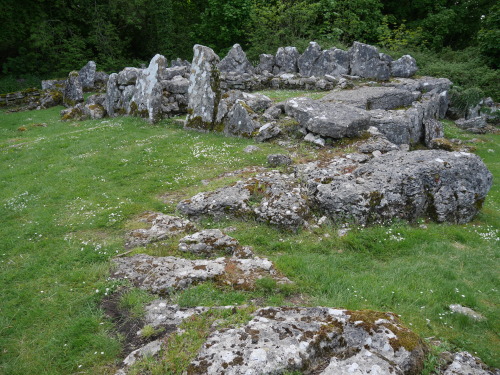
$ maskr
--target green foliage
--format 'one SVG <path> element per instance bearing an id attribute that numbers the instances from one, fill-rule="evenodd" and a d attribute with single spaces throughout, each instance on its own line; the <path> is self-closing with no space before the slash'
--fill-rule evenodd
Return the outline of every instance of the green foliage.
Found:
<path id="1" fill-rule="evenodd" d="M 490 66 L 494 68 L 500 68 L 500 62 L 500 5 L 496 3 L 484 16 L 481 23 L 481 28 L 478 34 L 478 41 L 481 52 Z"/>
<path id="2" fill-rule="evenodd" d="M 465 116 L 468 109 L 477 106 L 481 100 L 484 96 L 484 92 L 480 89 L 475 87 L 464 89 L 459 86 L 455 86 L 449 91 L 450 99 L 450 105 L 451 105 L 459 110 L 461 114 L 461 116 Z"/>
<path id="3" fill-rule="evenodd" d="M 384 16 L 383 20 L 379 28 L 379 43 L 381 46 L 390 50 L 397 50 L 410 47 L 425 46 L 428 42 L 424 39 L 423 30 L 420 26 L 414 29 L 409 29 L 403 21 L 401 24 L 394 24 L 390 25 L 388 21 L 388 17 Z"/>
<path id="4" fill-rule="evenodd" d="M 147 303 L 152 301 L 154 297 L 145 291 L 137 288 L 133 288 L 123 293 L 120 297 L 119 303 L 119 307 L 124 310 L 127 310 L 130 316 L 134 318 L 141 318 L 144 314 L 144 307 Z"/>
<path id="5" fill-rule="evenodd" d="M 317 31 L 317 23 L 319 16 L 320 4 L 316 2 L 300 1 L 295 2 L 277 1 L 273 2 L 255 1 L 250 17 L 251 22 L 249 36 L 251 47 L 248 52 L 249 58 L 256 59 L 260 53 L 275 53 L 278 47 L 289 46 L 296 46 L 302 49 L 306 47 L 309 41 L 313 39 Z"/>

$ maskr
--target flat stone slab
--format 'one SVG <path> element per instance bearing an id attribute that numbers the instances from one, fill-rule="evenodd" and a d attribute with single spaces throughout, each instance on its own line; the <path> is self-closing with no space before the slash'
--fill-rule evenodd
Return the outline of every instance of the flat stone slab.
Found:
<path id="1" fill-rule="evenodd" d="M 285 105 L 285 110 L 286 114 L 296 119 L 302 127 L 318 135 L 334 138 L 354 137 L 359 135 L 369 127 L 370 114 L 366 110 L 349 105 L 338 103 L 330 103 L 313 100 L 309 98 L 294 98 L 287 101 Z"/>
<path id="2" fill-rule="evenodd" d="M 326 374 L 418 374 L 423 367 L 424 353 L 424 345 L 418 336 L 402 325 L 394 314 L 369 311 L 357 311 L 339 310 L 323 307 L 267 307 L 257 311 L 252 320 L 243 327 L 217 331 L 211 334 L 188 369 L 188 373 L 193 375 L 198 374 L 246 374 L 251 375 L 274 374 L 297 370 L 307 373 Z"/>
<path id="3" fill-rule="evenodd" d="M 169 294 L 177 290 L 181 290 L 201 282 L 212 280 L 218 283 L 231 286 L 237 289 L 252 290 L 255 286 L 256 280 L 264 277 L 273 278 L 278 283 L 291 283 L 288 279 L 280 274 L 274 267 L 272 262 L 265 258 L 254 257 L 249 259 L 227 258 L 219 258 L 211 260 L 191 260 L 169 256 L 170 257 L 155 257 L 143 254 L 130 257 L 112 259 L 115 267 L 112 277 L 118 279 L 128 279 L 138 287 L 157 294 Z"/>
<path id="4" fill-rule="evenodd" d="M 397 218 L 413 221 L 420 217 L 430 217 L 438 222 L 466 223 L 472 219 L 479 210 L 492 184 L 492 175 L 478 156 L 462 152 L 450 152 L 437 150 L 428 151 L 398 152 L 390 152 L 372 159 L 344 176 L 334 176 L 324 184 L 317 184 L 314 199 L 321 210 L 336 221 L 353 220 L 362 224 L 384 222 Z"/>
<path id="5" fill-rule="evenodd" d="M 366 86 L 351 90 L 334 91 L 320 99 L 321 102 L 336 102 L 350 105 L 367 110 L 379 109 L 388 110 L 403 107 L 411 106 L 413 102 L 419 99 L 422 94 L 418 91 L 410 91 L 403 89 L 399 89 L 391 87 L 376 87 Z"/>
<path id="6" fill-rule="evenodd" d="M 179 242 L 179 250 L 185 252 L 201 255 L 209 257 L 217 253 L 224 253 L 229 255 L 235 252 L 235 251 L 239 246 L 239 242 L 235 239 L 226 235 L 218 229 L 208 229 L 183 237 Z"/>
<path id="7" fill-rule="evenodd" d="M 140 221 L 150 224 L 149 229 L 138 229 L 130 231 L 127 235 L 126 239 L 125 248 L 129 249 L 135 247 L 144 246 L 150 243 L 164 240 L 178 234 L 192 231 L 195 229 L 195 225 L 186 219 L 154 212 L 147 212 L 142 215 Z"/>

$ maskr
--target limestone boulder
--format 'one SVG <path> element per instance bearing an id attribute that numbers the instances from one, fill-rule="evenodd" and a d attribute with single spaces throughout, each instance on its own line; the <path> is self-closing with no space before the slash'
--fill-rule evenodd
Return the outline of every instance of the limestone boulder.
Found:
<path id="1" fill-rule="evenodd" d="M 303 76 L 308 77 L 312 75 L 312 71 L 314 66 L 315 66 L 316 62 L 321 55 L 322 54 L 322 50 L 319 44 L 315 42 L 310 42 L 309 45 L 302 55 L 298 59 L 297 64 L 299 73 Z"/>
<path id="2" fill-rule="evenodd" d="M 228 255 L 233 254 L 239 246 L 239 242 L 235 239 L 225 234 L 219 229 L 207 229 L 184 237 L 179 240 L 179 249 L 180 251 L 208 257 L 212 256 L 217 253 L 224 253 Z"/>
<path id="3" fill-rule="evenodd" d="M 118 85 L 126 86 L 127 85 L 135 85 L 137 79 L 140 75 L 142 73 L 142 69 L 133 67 L 127 67 L 118 73 L 117 82 Z"/>
<path id="4" fill-rule="evenodd" d="M 387 81 L 390 77 L 390 71 L 389 62 L 382 60 L 376 47 L 354 41 L 353 45 L 349 51 L 350 57 L 350 62 L 351 74 L 364 78 L 375 79 L 381 81 Z"/>
<path id="5" fill-rule="evenodd" d="M 209 260 L 191 260 L 173 257 L 155 257 L 142 254 L 130 257 L 113 259 L 114 269 L 112 277 L 116 279 L 127 279 L 139 288 L 161 295 L 166 295 L 179 290 L 185 289 L 192 285 L 207 281 L 214 281 L 222 285 L 227 285 L 237 289 L 246 290 L 251 290 L 255 288 L 257 279 L 265 278 L 271 278 L 280 284 L 291 283 L 288 279 L 280 274 L 268 259 L 256 257 L 247 259 L 229 258 L 220 258 Z"/>
<path id="6" fill-rule="evenodd" d="M 78 72 L 74 71 L 69 73 L 68 79 L 66 80 L 63 92 L 63 103 L 65 107 L 72 107 L 79 103 L 81 103 L 84 101 L 82 84 L 81 83 Z"/>
<path id="7" fill-rule="evenodd" d="M 399 77 L 408 78 L 414 76 L 418 70 L 417 64 L 415 59 L 409 55 L 405 55 L 400 58 L 394 61 L 390 61 L 390 72 L 391 76 L 395 77 Z"/>
<path id="8" fill-rule="evenodd" d="M 162 117 L 161 104 L 163 91 L 162 90 L 161 77 L 162 73 L 166 68 L 167 62 L 164 56 L 158 54 L 153 57 L 147 69 L 142 70 L 138 76 L 136 81 L 135 88 L 130 104 L 129 114 L 136 116 L 145 118 L 154 123 L 158 122 Z"/>
<path id="9" fill-rule="evenodd" d="M 272 73 L 275 65 L 275 56 L 274 56 L 270 54 L 261 54 L 259 57 L 259 63 L 255 70 L 257 74 Z"/>
<path id="10" fill-rule="evenodd" d="M 90 91 L 95 88 L 94 87 L 94 83 L 96 72 L 96 63 L 93 61 L 89 61 L 84 67 L 79 70 L 78 76 L 82 86 L 83 91 Z"/>
<path id="11" fill-rule="evenodd" d="M 273 69 L 273 74 L 278 75 L 284 73 L 294 73 L 298 72 L 298 67 L 297 65 L 300 55 L 296 47 L 280 47 L 277 52 L 275 58 L 275 65 Z"/>
<path id="12" fill-rule="evenodd" d="M 326 137 L 337 138 L 352 137 L 357 136 L 369 127 L 370 116 L 369 112 L 363 109 L 340 103 L 328 103 L 320 101 L 316 101 L 309 98 L 294 98 L 287 101 L 285 107 L 285 113 L 298 121 L 302 127 L 313 133 Z"/>
<path id="13" fill-rule="evenodd" d="M 450 362 L 444 365 L 440 372 L 441 375 L 500 375 L 500 369 L 490 369 L 478 358 L 469 353 L 464 351 L 465 352 L 451 353 L 442 353 L 447 354 L 452 358 Z"/>
<path id="14" fill-rule="evenodd" d="M 385 222 L 397 218 L 412 221 L 422 217 L 429 217 L 438 222 L 465 223 L 471 220 L 478 212 L 492 184 L 492 175 L 478 156 L 462 152 L 451 152 L 434 150 L 422 151 L 408 152 L 391 152 L 372 159 L 351 171 L 348 175 L 334 176 L 323 184 L 317 184 L 314 199 L 318 206 L 335 221 L 353 220 L 361 224 Z"/>
<path id="15" fill-rule="evenodd" d="M 218 65 L 220 72 L 233 72 L 239 74 L 243 74 L 245 73 L 250 74 L 254 74 L 254 69 L 251 63 L 247 58 L 245 53 L 239 44 L 235 44 L 230 50 L 226 56 L 222 59 Z"/>
<path id="16" fill-rule="evenodd" d="M 411 91 L 389 87 L 379 87 L 366 86 L 351 90 L 335 91 L 323 97 L 320 101 L 325 102 L 338 102 L 354 106 L 363 109 L 370 110 L 379 109 L 388 110 L 403 107 L 410 107 L 414 101 L 419 100 L 422 94 L 418 91 Z"/>
<path id="17" fill-rule="evenodd" d="M 162 214 L 164 213 L 147 212 L 140 217 L 140 221 L 146 223 L 149 228 L 132 230 L 127 234 L 126 239 L 125 248 L 132 248 L 146 245 L 150 243 L 160 241 L 182 233 L 191 232 L 195 230 L 195 225 L 188 220 L 173 216 Z"/>
<path id="18" fill-rule="evenodd" d="M 328 50 L 323 51 L 321 55 L 317 60 L 312 69 L 311 74 L 313 76 L 319 77 L 324 76 L 329 76 L 338 77 L 349 73 L 350 65 L 350 57 L 348 52 L 337 48 L 333 48 Z"/>
<path id="19" fill-rule="evenodd" d="M 209 336 L 196 357 L 189 366 L 188 373 L 213 375 L 218 374 L 275 374 L 296 371 L 319 374 L 417 374 L 422 370 L 426 348 L 417 335 L 402 325 L 395 314 L 370 311 L 356 311 L 340 310 L 322 307 L 266 307 L 258 310 L 251 321 L 242 327 L 216 331 Z"/>
<path id="20" fill-rule="evenodd" d="M 194 54 L 193 61 L 191 65 L 190 83 L 188 90 L 189 101 L 188 104 L 188 115 L 186 121 L 186 127 L 204 130 L 214 130 L 217 125 L 216 119 L 218 106 L 221 99 L 221 92 L 219 78 L 220 74 L 218 66 L 220 60 L 213 50 L 208 47 L 198 45 L 193 46 Z"/>
<path id="21" fill-rule="evenodd" d="M 427 147 L 432 148 L 434 143 L 433 141 L 436 139 L 444 138 L 444 131 L 443 124 L 439 121 L 435 119 L 430 118 L 423 121 L 424 127 L 425 137 L 424 142 Z"/>

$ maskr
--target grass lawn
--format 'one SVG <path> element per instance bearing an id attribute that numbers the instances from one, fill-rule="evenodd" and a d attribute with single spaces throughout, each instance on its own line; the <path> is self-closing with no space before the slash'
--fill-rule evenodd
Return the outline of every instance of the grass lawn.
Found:
<path id="1" fill-rule="evenodd" d="M 202 190 L 211 190 L 235 179 L 213 179 L 221 173 L 249 166 L 265 166 L 267 154 L 286 151 L 276 144 L 260 144 L 260 151 L 248 154 L 242 150 L 253 141 L 188 131 L 169 119 L 153 126 L 137 118 L 120 118 L 75 122 L 60 122 L 60 107 L 41 111 L 0 114 L 0 374 L 113 374 L 122 349 L 121 337 L 115 334 L 114 326 L 99 307 L 103 298 L 118 289 L 122 283 L 109 280 L 109 258 L 123 251 L 124 233 L 134 225 L 134 217 L 147 210 L 175 213 L 175 203 Z M 401 314 L 403 321 L 423 337 L 434 337 L 443 341 L 445 346 L 463 349 L 479 356 L 489 365 L 500 367 L 499 306 L 500 270 L 500 188 L 497 181 L 500 175 L 500 135 L 469 135 L 446 123 L 447 136 L 456 138 L 483 140 L 474 146 L 495 177 L 494 183 L 481 213 L 468 225 L 436 224 L 422 221 L 414 226 L 398 222 L 386 227 L 354 228 L 344 237 L 337 237 L 338 228 L 326 225 L 316 230 L 286 233 L 257 222 L 203 222 L 204 227 L 237 227 L 232 235 L 244 245 L 252 245 L 257 254 L 268 256 L 282 272 L 296 283 L 294 290 L 281 290 L 265 282 L 254 293 L 221 290 L 210 284 L 196 286 L 174 297 L 182 306 L 232 304 L 244 304 L 253 299 L 261 300 L 263 304 L 300 304 L 391 311 Z M 480 323 L 449 312 L 448 304 L 461 303 L 483 314 L 488 319 Z M 150 246 L 144 252 L 159 255 L 171 254 L 175 245 L 174 241 L 161 246 Z M 201 180 L 212 180 L 206 186 Z"/>

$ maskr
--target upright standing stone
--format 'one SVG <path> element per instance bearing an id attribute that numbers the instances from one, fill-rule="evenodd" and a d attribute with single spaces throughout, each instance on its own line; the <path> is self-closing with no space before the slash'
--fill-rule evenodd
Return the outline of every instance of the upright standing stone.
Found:
<path id="1" fill-rule="evenodd" d="M 233 72 L 241 75 L 245 73 L 252 74 L 254 73 L 254 69 L 251 63 L 247 58 L 246 54 L 243 50 L 239 44 L 234 44 L 233 46 L 226 56 L 219 63 L 218 67 L 221 72 Z"/>
<path id="2" fill-rule="evenodd" d="M 84 102 L 82 85 L 79 79 L 79 74 L 75 71 L 70 72 L 67 81 L 66 79 L 65 87 L 63 93 L 63 102 L 64 106 L 68 107 L 72 107 L 79 103 Z"/>
<path id="3" fill-rule="evenodd" d="M 221 99 L 220 78 L 220 74 L 218 66 L 220 60 L 213 50 L 207 47 L 198 44 L 193 47 L 194 51 L 194 55 L 191 67 L 190 82 L 188 92 L 189 97 L 188 108 L 188 114 L 186 122 L 186 127 L 204 130 L 215 130 L 217 123 L 217 109 Z"/>
<path id="4" fill-rule="evenodd" d="M 259 63 L 255 70 L 259 74 L 264 74 L 265 72 L 270 73 L 272 74 L 275 63 L 275 56 L 268 54 L 263 54 L 259 55 L 259 57 L 260 62 Z"/>
<path id="5" fill-rule="evenodd" d="M 322 52 L 321 48 L 319 44 L 315 42 L 310 42 L 309 45 L 303 54 L 299 57 L 298 62 L 298 66 L 299 72 L 302 76 L 306 77 L 310 77 L 312 75 L 312 71 L 315 64 L 319 57 L 321 56 Z"/>
<path id="6" fill-rule="evenodd" d="M 167 62 L 164 56 L 157 54 L 152 59 L 147 69 L 143 69 L 137 78 L 134 94 L 130 103 L 130 114 L 147 118 L 154 123 L 160 120 L 162 115 L 161 109 L 162 85 L 160 81 L 162 73 L 166 68 Z"/>
<path id="7" fill-rule="evenodd" d="M 320 57 L 318 58 L 311 71 L 311 75 L 318 77 L 329 75 L 337 77 L 349 73 L 350 60 L 348 52 L 337 48 L 331 48 L 331 49 L 323 51 Z"/>
<path id="8" fill-rule="evenodd" d="M 351 74 L 366 78 L 381 80 L 388 80 L 390 76 L 389 62 L 381 59 L 377 48 L 369 45 L 357 42 L 354 42 L 353 45 L 349 51 L 351 58 Z"/>
<path id="9" fill-rule="evenodd" d="M 275 61 L 275 65 L 273 69 L 273 74 L 277 75 L 283 73 L 294 73 L 298 72 L 297 62 L 300 55 L 296 47 L 280 47 L 276 54 Z"/>
<path id="10" fill-rule="evenodd" d="M 89 61 L 79 72 L 79 79 L 82 85 L 83 90 L 86 91 L 91 90 L 94 88 L 94 84 L 96 72 L 96 63 L 93 61 Z"/>
<path id="11" fill-rule="evenodd" d="M 391 75 L 395 77 L 399 77 L 408 78 L 413 76 L 417 72 L 418 68 L 415 59 L 409 55 L 405 55 L 397 60 L 390 62 Z"/>

